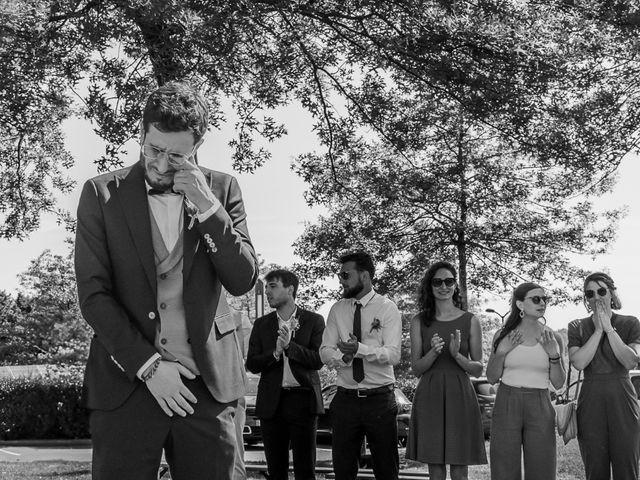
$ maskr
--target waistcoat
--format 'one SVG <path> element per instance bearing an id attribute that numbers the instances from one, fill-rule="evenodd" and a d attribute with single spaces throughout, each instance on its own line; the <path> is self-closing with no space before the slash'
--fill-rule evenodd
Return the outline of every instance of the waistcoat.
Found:
<path id="1" fill-rule="evenodd" d="M 196 375 L 199 375 L 199 371 L 195 363 L 186 326 L 186 319 L 183 301 L 183 230 L 172 251 L 168 251 L 154 217 L 151 213 L 151 229 L 157 278 L 157 306 L 159 314 L 159 320 L 154 345 L 165 360 L 178 361 Z"/>

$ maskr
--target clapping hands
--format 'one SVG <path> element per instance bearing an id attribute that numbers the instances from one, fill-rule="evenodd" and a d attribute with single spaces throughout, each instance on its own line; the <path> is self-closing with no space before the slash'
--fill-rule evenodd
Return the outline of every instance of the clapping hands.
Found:
<path id="1" fill-rule="evenodd" d="M 280 355 L 287 346 L 288 346 L 291 339 L 291 330 L 287 324 L 283 324 L 278 330 L 278 337 L 276 343 L 276 355 Z"/>
<path id="2" fill-rule="evenodd" d="M 611 308 L 600 298 L 595 301 L 594 311 L 593 316 L 593 321 L 596 329 L 601 329 L 605 331 L 608 331 L 612 329 L 611 320 L 612 315 Z"/>
<path id="3" fill-rule="evenodd" d="M 432 336 L 431 340 L 430 345 L 431 343 L 431 349 L 435 351 L 435 353 L 439 355 L 442 351 L 444 347 L 444 340 L 436 333 Z"/>
<path id="4" fill-rule="evenodd" d="M 505 355 L 515 348 L 517 346 L 523 343 L 522 333 L 516 329 L 507 334 L 507 336 L 503 338 L 497 348 L 496 353 L 501 355 Z"/>
<path id="5" fill-rule="evenodd" d="M 552 331 L 548 329 L 544 329 L 538 339 L 538 341 L 541 345 L 549 357 L 555 358 L 560 355 L 559 350 L 559 345 Z"/>

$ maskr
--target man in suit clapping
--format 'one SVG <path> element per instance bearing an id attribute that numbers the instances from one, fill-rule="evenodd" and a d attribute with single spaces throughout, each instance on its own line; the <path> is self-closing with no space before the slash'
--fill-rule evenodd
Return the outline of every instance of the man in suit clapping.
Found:
<path id="1" fill-rule="evenodd" d="M 299 282 L 295 274 L 286 270 L 273 270 L 265 276 L 265 292 L 270 306 L 277 310 L 256 320 L 250 336 L 246 366 L 249 371 L 261 374 L 256 402 L 256 414 L 261 420 L 263 440 L 269 476 L 273 480 L 284 480 L 288 479 L 289 445 L 292 445 L 295 480 L 307 480 L 315 478 L 317 415 L 323 412 L 320 381 L 318 371 L 323 366 L 318 354 L 325 325 L 322 316 L 299 307 L 294 303 Z"/>

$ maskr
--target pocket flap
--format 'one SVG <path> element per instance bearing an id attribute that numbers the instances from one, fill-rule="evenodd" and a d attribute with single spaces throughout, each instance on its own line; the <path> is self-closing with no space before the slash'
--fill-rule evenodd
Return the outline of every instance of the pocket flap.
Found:
<path id="1" fill-rule="evenodd" d="M 215 317 L 214 321 L 218 330 L 221 335 L 223 335 L 228 332 L 234 330 L 236 326 L 235 322 L 230 312 L 225 312 Z"/>

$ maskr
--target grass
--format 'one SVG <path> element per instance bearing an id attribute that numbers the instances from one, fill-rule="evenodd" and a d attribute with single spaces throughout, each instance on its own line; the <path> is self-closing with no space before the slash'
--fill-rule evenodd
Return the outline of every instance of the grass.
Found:
<path id="1" fill-rule="evenodd" d="M 43 480 L 47 479 L 64 480 L 91 480 L 90 462 L 67 462 L 61 461 L 55 462 L 0 462 L 0 479 L 5 480 Z M 577 441 L 573 439 L 566 447 L 560 438 L 557 438 L 557 480 L 584 480 L 584 472 Z M 469 467 L 469 480 L 490 480 L 490 470 L 488 465 Z M 402 463 L 402 467 L 421 468 L 421 464 L 407 461 Z M 265 478 L 260 474 L 253 472 L 247 476 L 249 480 L 256 480 Z M 317 475 L 317 480 L 324 480 L 324 475 Z M 489 454 L 489 445 L 487 441 L 487 454 Z M 163 479 L 170 479 L 168 473 Z M 292 472 L 289 479 L 293 479 Z"/>

